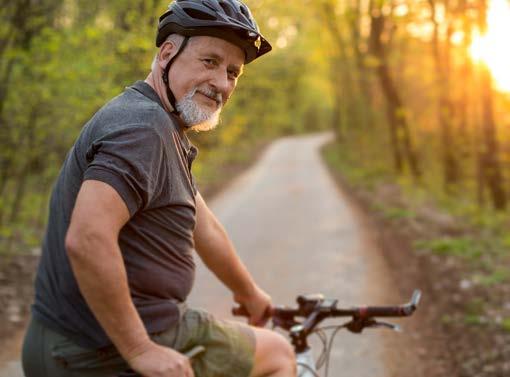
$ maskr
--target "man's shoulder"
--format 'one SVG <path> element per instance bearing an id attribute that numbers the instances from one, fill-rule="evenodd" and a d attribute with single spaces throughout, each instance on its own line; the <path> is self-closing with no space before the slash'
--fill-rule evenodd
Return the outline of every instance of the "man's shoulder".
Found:
<path id="1" fill-rule="evenodd" d="M 150 129 L 162 134 L 178 130 L 178 126 L 160 105 L 144 95 L 130 87 L 127 87 L 124 92 L 111 100 L 96 113 L 89 123 L 91 130 L 97 137 L 106 133 L 116 132 L 125 129 L 137 128 L 142 129 Z"/>
<path id="2" fill-rule="evenodd" d="M 119 123 L 128 124 L 159 125 L 176 126 L 171 118 L 161 106 L 156 102 L 130 87 L 127 87 L 124 92 L 110 101 L 102 110 L 108 113 L 111 113 Z"/>

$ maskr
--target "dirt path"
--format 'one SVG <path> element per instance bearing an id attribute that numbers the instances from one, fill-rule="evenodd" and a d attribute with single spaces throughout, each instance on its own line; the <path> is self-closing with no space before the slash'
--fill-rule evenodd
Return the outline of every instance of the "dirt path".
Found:
<path id="1" fill-rule="evenodd" d="M 403 298 L 395 288 L 394 274 L 390 272 L 374 237 L 364 225 L 363 218 L 338 188 L 321 161 L 319 150 L 333 135 L 321 134 L 303 137 L 290 137 L 279 140 L 270 147 L 256 165 L 215 198 L 210 205 L 224 224 L 237 247 L 241 256 L 259 284 L 271 294 L 275 303 L 292 305 L 296 294 L 320 292 L 339 299 L 342 305 L 370 303 L 375 304 L 399 303 Z M 333 354 L 331 376 L 386 377 L 422 376 L 417 367 L 417 351 L 409 342 L 411 334 L 400 334 L 387 331 L 372 331 L 361 335 L 339 334 Z M 189 302 L 224 317 L 229 313 L 231 305 L 230 295 L 203 267 L 199 265 L 196 286 Z M 0 370 L 0 377 L 22 377 L 18 362 L 11 358 L 9 364 Z M 413 318 L 401 324 L 405 327 L 417 326 Z"/>

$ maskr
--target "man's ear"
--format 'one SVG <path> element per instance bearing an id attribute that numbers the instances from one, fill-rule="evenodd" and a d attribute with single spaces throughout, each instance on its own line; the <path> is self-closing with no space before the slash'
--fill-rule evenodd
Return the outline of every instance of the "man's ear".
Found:
<path id="1" fill-rule="evenodd" d="M 173 41 L 169 40 L 170 41 L 165 41 L 160 48 L 158 55 L 158 63 L 162 71 L 166 66 L 167 64 L 170 60 L 177 52 L 177 47 Z"/>

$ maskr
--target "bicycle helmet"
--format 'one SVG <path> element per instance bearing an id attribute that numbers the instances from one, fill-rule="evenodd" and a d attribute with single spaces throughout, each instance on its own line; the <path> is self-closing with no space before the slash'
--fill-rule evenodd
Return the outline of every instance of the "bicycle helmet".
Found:
<path id="1" fill-rule="evenodd" d="M 240 47 L 246 54 L 245 64 L 249 63 L 255 59 L 269 52 L 272 48 L 268 41 L 262 36 L 256 23 L 248 7 L 239 0 L 175 0 L 170 4 L 168 10 L 159 19 L 158 31 L 155 45 L 159 48 L 170 34 L 175 33 L 188 37 L 197 36 L 211 36 L 226 40 Z"/>

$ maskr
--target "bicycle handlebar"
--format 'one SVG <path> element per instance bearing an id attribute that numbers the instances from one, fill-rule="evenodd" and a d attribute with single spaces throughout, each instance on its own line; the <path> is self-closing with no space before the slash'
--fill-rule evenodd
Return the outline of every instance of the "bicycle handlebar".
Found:
<path id="1" fill-rule="evenodd" d="M 337 327 L 344 328 L 354 333 L 361 333 L 365 328 L 382 327 L 388 328 L 399 331 L 399 327 L 390 323 L 377 321 L 375 317 L 403 317 L 412 315 L 416 309 L 421 297 L 421 291 L 415 290 L 409 303 L 395 306 L 374 306 L 354 307 L 346 309 L 336 308 L 337 303 L 337 299 L 326 299 L 320 294 L 301 296 L 297 298 L 298 308 L 292 308 L 281 306 L 273 307 L 269 313 L 273 320 L 273 325 L 288 331 L 297 354 L 308 350 L 307 338 L 324 319 L 338 317 L 352 317 L 349 321 Z M 245 307 L 240 306 L 232 309 L 233 314 L 239 316 L 250 316 Z M 298 317 L 303 318 L 302 322 L 297 320 Z"/>
<path id="2" fill-rule="evenodd" d="M 421 296 L 421 291 L 415 290 L 409 303 L 397 306 L 372 306 L 352 308 L 347 310 L 337 309 L 332 311 L 332 317 L 351 316 L 358 318 L 385 317 L 403 317 L 412 315 L 418 306 Z"/>
<path id="3" fill-rule="evenodd" d="M 325 299 L 321 294 L 302 296 L 297 297 L 298 308 L 292 308 L 281 306 L 273 307 L 269 313 L 278 326 L 286 328 L 290 328 L 292 324 L 297 324 L 294 317 L 299 317 L 308 318 L 312 315 L 320 321 L 326 318 L 341 317 L 353 317 L 353 319 L 367 319 L 377 317 L 403 317 L 412 315 L 418 306 L 421 296 L 421 290 L 415 290 L 410 301 L 406 304 L 395 306 L 365 306 L 342 309 L 336 307 L 337 300 L 331 299 Z M 232 309 L 233 315 L 240 316 L 249 316 L 249 314 L 243 305 Z"/>

